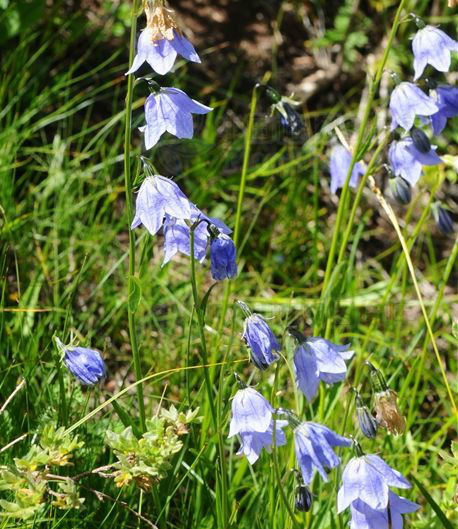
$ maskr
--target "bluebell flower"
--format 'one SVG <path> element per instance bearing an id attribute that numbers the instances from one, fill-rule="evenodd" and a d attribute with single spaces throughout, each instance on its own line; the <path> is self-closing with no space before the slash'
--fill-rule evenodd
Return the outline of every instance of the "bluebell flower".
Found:
<path id="1" fill-rule="evenodd" d="M 433 215 L 435 219 L 438 229 L 445 235 L 451 234 L 454 230 L 453 222 L 447 210 L 439 203 L 434 203 L 432 209 Z"/>
<path id="2" fill-rule="evenodd" d="M 337 383 L 345 379 L 347 369 L 345 361 L 350 359 L 353 355 L 354 351 L 349 350 L 350 345 L 338 345 L 320 337 L 309 338 L 304 342 L 300 343 L 296 349 L 294 355 L 294 366 L 297 385 L 310 402 L 314 398 L 317 392 L 320 380 L 328 384 Z"/>
<path id="3" fill-rule="evenodd" d="M 410 183 L 401 176 L 395 176 L 389 178 L 389 186 L 394 197 L 396 201 L 403 205 L 406 205 L 410 203 L 412 196 L 412 189 Z"/>
<path id="4" fill-rule="evenodd" d="M 263 447 L 269 450 L 273 440 L 273 419 L 272 415 L 274 411 L 269 402 L 258 392 L 252 388 L 246 386 L 246 388 L 238 390 L 232 402 L 232 416 L 230 424 L 229 439 L 238 433 L 243 441 L 238 454 L 244 453 L 251 464 L 257 460 Z M 276 420 L 276 443 L 279 447 L 287 442 L 282 428 L 287 425 L 287 421 Z"/>
<path id="5" fill-rule="evenodd" d="M 230 279 L 236 276 L 238 271 L 236 261 L 236 249 L 234 243 L 230 237 L 224 233 L 220 233 L 216 236 L 212 236 L 210 244 L 211 273 L 214 280 L 223 280 L 227 278 Z"/>
<path id="6" fill-rule="evenodd" d="M 324 481 L 329 481 L 324 467 L 331 469 L 340 464 L 340 458 L 333 452 L 333 447 L 340 446 L 351 446 L 351 440 L 337 434 L 330 429 L 320 424 L 312 422 L 302 422 L 295 427 L 294 432 L 296 458 L 301 471 L 304 482 L 307 485 L 311 483 L 314 470 L 318 471 Z"/>
<path id="7" fill-rule="evenodd" d="M 402 82 L 393 89 L 390 100 L 389 106 L 392 118 L 392 131 L 399 125 L 407 131 L 411 129 L 417 115 L 422 116 L 430 116 L 436 113 L 439 109 L 435 101 L 414 84 L 409 82 Z"/>
<path id="8" fill-rule="evenodd" d="M 176 88 L 165 87 L 147 97 L 145 104 L 145 112 L 146 126 L 140 127 L 140 131 L 144 133 L 146 149 L 151 149 L 159 140 L 162 134 L 166 131 L 179 138 L 193 138 L 193 123 L 192 114 L 205 114 L 211 111 L 212 109 L 192 99 L 184 92 Z"/>
<path id="9" fill-rule="evenodd" d="M 63 360 L 66 366 L 69 370 L 82 384 L 89 385 L 97 384 L 106 374 L 106 366 L 99 352 L 88 348 L 80 347 L 76 347 L 69 345 L 65 346 L 57 337 L 56 342 L 59 348 L 64 354 Z"/>
<path id="10" fill-rule="evenodd" d="M 388 466 L 383 459 L 376 455 L 363 455 L 351 459 L 344 469 L 342 477 L 342 485 L 338 493 L 338 512 L 340 513 L 356 501 L 359 500 L 375 510 L 382 510 L 387 508 L 389 497 L 389 487 L 406 488 L 410 488 L 410 483 L 397 471 Z"/>
<path id="11" fill-rule="evenodd" d="M 344 186 L 352 157 L 351 153 L 347 149 L 341 145 L 337 145 L 331 150 L 330 161 L 330 166 L 331 182 L 330 187 L 332 193 L 336 193 L 336 191 Z M 352 189 L 358 186 L 360 176 L 364 175 L 365 171 L 361 164 L 357 162 L 354 167 L 350 178 L 349 185 Z"/>
<path id="12" fill-rule="evenodd" d="M 266 368 L 278 359 L 278 355 L 274 353 L 282 350 L 275 336 L 266 321 L 258 314 L 252 314 L 245 303 L 238 301 L 237 303 L 240 305 L 246 316 L 244 324 L 243 338 L 251 351 L 251 360 L 255 366 L 262 370 L 268 369 Z"/>
<path id="13" fill-rule="evenodd" d="M 145 61 L 149 63 L 153 70 L 160 75 L 164 75 L 171 70 L 178 54 L 190 61 L 200 63 L 200 59 L 191 43 L 175 29 L 173 29 L 173 39 L 162 38 L 154 39 L 154 33 L 152 29 L 148 27 L 141 32 L 138 41 L 137 52 L 132 65 L 126 75 L 132 74 L 138 70 Z"/>
<path id="14" fill-rule="evenodd" d="M 295 509 L 300 512 L 308 512 L 311 508 L 313 501 L 313 497 L 309 489 L 306 485 L 302 484 L 297 487 L 296 491 L 295 504 Z"/>
<path id="15" fill-rule="evenodd" d="M 166 215 L 179 219 L 191 219 L 191 204 L 177 184 L 170 179 L 159 175 L 153 175 L 146 178 L 142 183 L 136 199 L 136 209 L 135 216 L 131 225 L 131 230 L 143 224 L 151 235 L 155 235 L 162 226 Z"/>
<path id="16" fill-rule="evenodd" d="M 359 393 L 355 390 L 356 411 L 356 415 L 359 426 L 364 436 L 371 439 L 375 438 L 376 436 L 378 425 L 377 420 L 373 416 L 367 407 L 363 402 Z"/>
<path id="17" fill-rule="evenodd" d="M 447 119 L 458 116 L 458 87 L 446 85 L 440 85 L 435 89 L 436 103 L 439 109 L 438 112 L 431 116 L 431 120 L 434 134 L 439 135 L 445 127 Z"/>
<path id="18" fill-rule="evenodd" d="M 191 255 L 190 246 L 190 228 L 185 220 L 166 215 L 164 226 L 164 256 L 163 265 L 170 261 L 178 251 L 189 256 Z M 191 207 L 191 223 L 201 218 L 206 220 L 198 225 L 194 231 L 194 255 L 195 259 L 202 263 L 205 258 L 210 235 L 208 229 L 208 223 L 215 225 L 221 232 L 228 235 L 232 231 L 221 220 L 207 216 L 192 204 Z"/>
<path id="19" fill-rule="evenodd" d="M 402 515 L 416 511 L 420 507 L 417 503 L 412 502 L 401 496 L 389 491 L 388 500 L 388 507 L 381 510 L 376 510 L 360 500 L 354 501 L 351 505 L 351 516 L 350 529 L 403 529 L 403 519 Z"/>
<path id="20" fill-rule="evenodd" d="M 458 52 L 458 43 L 437 27 L 427 25 L 417 32 L 412 42 L 412 48 L 414 56 L 414 65 L 415 75 L 414 80 L 417 80 L 423 73 L 425 67 L 428 63 L 440 72 L 448 72 L 451 64 L 451 51 Z"/>
<path id="21" fill-rule="evenodd" d="M 428 153 L 423 153 L 416 148 L 411 137 L 406 137 L 398 141 L 393 141 L 390 146 L 388 153 L 388 158 L 391 169 L 394 175 L 403 177 L 412 187 L 416 184 L 422 174 L 422 166 L 432 166 L 442 163 L 441 159 L 435 152 L 436 147 L 434 145 Z"/>

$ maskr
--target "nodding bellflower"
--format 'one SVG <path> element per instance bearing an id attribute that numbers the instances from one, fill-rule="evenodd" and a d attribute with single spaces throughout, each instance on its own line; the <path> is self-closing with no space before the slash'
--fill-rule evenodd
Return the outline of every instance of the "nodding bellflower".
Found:
<path id="1" fill-rule="evenodd" d="M 77 347 L 69 345 L 65 346 L 57 337 L 56 342 L 59 348 L 64 354 L 63 360 L 69 371 L 84 385 L 94 385 L 106 376 L 106 366 L 99 352 L 91 349 L 77 346 Z"/>
<path id="2" fill-rule="evenodd" d="M 192 45 L 184 36 L 182 36 L 174 17 L 174 11 L 163 5 L 163 2 L 154 2 L 146 0 L 143 3 L 147 20 L 147 26 L 142 32 L 138 40 L 137 53 L 134 59 L 132 66 L 126 75 L 133 73 L 138 70 L 143 63 L 147 61 L 154 71 L 162 75 L 170 71 L 178 54 L 182 56 L 186 59 L 193 62 L 200 62 L 200 59 Z"/>
<path id="3" fill-rule="evenodd" d="M 430 116 L 438 112 L 439 108 L 435 101 L 414 84 L 409 82 L 402 82 L 393 89 L 390 100 L 389 106 L 392 118 L 392 122 L 391 129 L 394 130 L 398 125 L 402 127 L 408 132 L 414 124 L 416 115 L 423 116 Z"/>
<path id="4" fill-rule="evenodd" d="M 274 352 L 278 352 L 282 349 L 275 336 L 266 321 L 258 314 L 251 312 L 244 302 L 238 301 L 238 303 L 247 316 L 244 323 L 243 338 L 250 349 L 251 353 L 251 360 L 255 366 L 264 371 L 270 365 L 278 359 L 278 355 Z"/>
<path id="5" fill-rule="evenodd" d="M 192 99 L 184 92 L 176 88 L 166 87 L 158 90 L 147 97 L 145 104 L 145 113 L 146 125 L 139 129 L 144 135 L 146 149 L 151 149 L 159 140 L 163 133 L 168 132 L 178 138 L 193 138 L 193 121 L 192 114 L 205 114 L 213 110 L 212 109 Z"/>
<path id="6" fill-rule="evenodd" d="M 432 209 L 433 215 L 435 219 L 438 229 L 445 235 L 451 234 L 454 230 L 453 222 L 447 210 L 439 203 L 434 203 Z"/>
<path id="7" fill-rule="evenodd" d="M 217 235 L 212 235 L 210 242 L 211 273 L 214 280 L 219 280 L 230 279 L 236 276 L 238 271 L 236 261 L 236 249 L 234 243 L 230 237 L 222 232 Z"/>
<path id="8" fill-rule="evenodd" d="M 447 122 L 447 119 L 458 116 L 458 87 L 447 85 L 440 85 L 435 89 L 436 103 L 439 108 L 438 112 L 431 116 L 431 120 L 434 134 L 440 134 L 445 127 Z"/>
<path id="9" fill-rule="evenodd" d="M 351 153 L 346 148 L 341 145 L 337 145 L 331 150 L 330 161 L 330 166 L 331 182 L 330 186 L 331 192 L 335 194 L 338 189 L 344 186 L 352 158 Z M 361 164 L 357 162 L 354 167 L 350 178 L 349 185 L 352 188 L 356 188 L 358 184 L 360 176 L 364 175 L 365 172 Z"/>
<path id="10" fill-rule="evenodd" d="M 308 486 L 312 481 L 314 470 L 318 471 L 324 481 L 329 481 L 324 467 L 331 469 L 340 464 L 340 458 L 333 452 L 333 447 L 340 446 L 350 446 L 352 441 L 335 433 L 335 432 L 320 424 L 312 422 L 297 422 L 294 429 L 294 437 L 296 458 L 301 471 L 304 483 Z"/>
<path id="11" fill-rule="evenodd" d="M 201 63 L 200 59 L 191 43 L 175 29 L 173 29 L 173 36 L 171 39 L 163 38 L 154 39 L 154 29 L 147 27 L 141 33 L 138 40 L 137 51 L 131 67 L 126 75 L 132 74 L 138 70 L 142 65 L 146 61 L 157 74 L 164 75 L 172 69 L 178 54 L 192 62 Z"/>
<path id="12" fill-rule="evenodd" d="M 184 219 L 178 219 L 167 215 L 164 224 L 164 256 L 163 265 L 170 261 L 178 251 L 190 257 L 191 254 L 190 241 L 190 228 Z M 205 258 L 210 234 L 208 230 L 208 224 L 213 224 L 223 233 L 229 235 L 231 231 L 221 220 L 209 217 L 204 214 L 193 205 L 191 205 L 191 223 L 199 219 L 205 219 L 194 229 L 194 258 L 202 263 Z"/>
<path id="13" fill-rule="evenodd" d="M 395 176 L 400 176 L 412 186 L 416 184 L 422 174 L 422 166 L 432 166 L 442 163 L 441 159 L 435 152 L 436 147 L 434 146 L 426 153 L 419 151 L 411 137 L 406 137 L 398 141 L 393 141 L 389 147 L 388 158 L 391 169 Z"/>
<path id="14" fill-rule="evenodd" d="M 192 210 L 190 202 L 178 186 L 170 179 L 159 175 L 147 176 L 142 183 L 136 199 L 136 209 L 135 216 L 131 225 L 131 230 L 143 224 L 151 235 L 155 235 L 163 225 L 166 215 L 178 219 L 191 219 Z"/>
<path id="15" fill-rule="evenodd" d="M 237 434 L 241 437 L 242 443 L 238 454 L 244 453 L 251 465 L 257 460 L 263 448 L 265 448 L 269 451 L 273 441 L 273 426 L 274 422 L 272 416 L 274 410 L 268 401 L 258 392 L 252 388 L 247 387 L 237 391 L 232 403 L 232 416 L 230 424 L 229 438 Z M 276 443 L 278 446 L 286 444 L 286 439 L 282 428 L 287 425 L 287 421 L 281 420 L 275 421 L 276 427 Z"/>
<path id="16" fill-rule="evenodd" d="M 422 74 L 427 64 L 429 64 L 437 70 L 441 72 L 448 72 L 451 64 L 451 51 L 458 52 L 458 43 L 437 27 L 427 25 L 418 31 L 412 41 L 412 48 L 414 56 L 414 65 L 415 75 L 414 80 L 417 80 Z"/>
<path id="17" fill-rule="evenodd" d="M 354 501 L 351 505 L 351 516 L 350 529 L 403 529 L 403 519 L 402 514 L 412 513 L 420 507 L 417 503 L 412 502 L 401 496 L 389 491 L 388 507 L 386 509 L 376 510 L 360 500 Z"/>
<path id="18" fill-rule="evenodd" d="M 391 468 L 383 459 L 376 455 L 360 455 L 362 456 L 352 458 L 346 466 L 343 472 L 342 479 L 342 485 L 338 493 L 338 513 L 343 511 L 355 502 L 359 500 L 374 510 L 383 510 L 387 508 L 389 499 L 389 487 L 406 488 L 410 488 L 410 483 L 397 471 Z"/>
<path id="19" fill-rule="evenodd" d="M 297 385 L 301 390 L 309 401 L 313 399 L 317 392 L 320 380 L 328 384 L 332 384 L 344 380 L 347 371 L 347 367 L 344 360 L 349 360 L 354 354 L 354 351 L 349 350 L 350 345 L 338 345 L 320 337 L 313 337 L 307 339 L 299 344 L 294 353 L 294 367 Z"/>

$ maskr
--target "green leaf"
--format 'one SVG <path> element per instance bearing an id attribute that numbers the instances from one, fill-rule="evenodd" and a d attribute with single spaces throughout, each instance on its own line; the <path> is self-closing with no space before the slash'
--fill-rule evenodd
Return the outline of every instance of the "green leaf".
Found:
<path id="1" fill-rule="evenodd" d="M 140 282 L 138 278 L 134 276 L 129 276 L 129 292 L 128 303 L 129 309 L 132 313 L 136 312 L 140 302 L 141 298 L 141 287 Z"/>
<path id="2" fill-rule="evenodd" d="M 135 424 L 131 417 L 122 407 L 116 400 L 112 400 L 112 405 L 119 417 L 121 421 L 125 427 L 132 427 L 134 434 L 137 438 L 140 438 L 141 434 L 139 429 Z"/>
<path id="3" fill-rule="evenodd" d="M 412 475 L 410 475 L 412 480 L 419 489 L 436 514 L 439 520 L 443 526 L 447 529 L 453 529 L 454 527 L 448 519 L 440 507 L 435 501 L 422 484 Z"/>

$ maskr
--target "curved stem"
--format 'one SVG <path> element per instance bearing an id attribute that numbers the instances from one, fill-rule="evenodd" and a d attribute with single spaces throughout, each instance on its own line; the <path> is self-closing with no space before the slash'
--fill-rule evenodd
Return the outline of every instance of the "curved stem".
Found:
<path id="1" fill-rule="evenodd" d="M 130 227 L 133 217 L 133 204 L 130 151 L 131 145 L 132 113 L 134 79 L 134 75 L 129 75 L 126 99 L 125 118 L 124 155 L 124 167 L 125 189 L 127 208 L 129 239 L 128 291 L 128 323 L 130 342 L 133 356 L 135 376 L 137 381 L 142 379 L 142 375 L 140 358 L 135 327 L 135 310 L 131 305 L 130 300 L 136 286 L 134 281 L 135 267 L 135 236 L 133 231 Z M 132 64 L 135 51 L 135 43 L 137 20 L 138 0 L 133 0 L 132 4 L 131 19 L 130 47 L 129 52 L 129 66 Z M 140 419 L 140 423 L 142 432 L 146 430 L 145 410 L 144 403 L 143 386 L 139 383 L 136 388 Z"/>

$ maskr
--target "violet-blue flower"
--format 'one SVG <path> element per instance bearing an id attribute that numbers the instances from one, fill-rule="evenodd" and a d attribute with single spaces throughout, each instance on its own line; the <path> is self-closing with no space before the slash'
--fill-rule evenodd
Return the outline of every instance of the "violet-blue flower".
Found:
<path id="1" fill-rule="evenodd" d="M 402 82 L 393 89 L 391 96 L 389 106 L 392 117 L 392 131 L 399 125 L 408 131 L 412 128 L 416 116 L 430 116 L 434 114 L 439 110 L 438 106 L 432 98 L 427 95 L 418 87 L 414 84 L 409 82 Z"/>
<path id="2" fill-rule="evenodd" d="M 270 453 L 273 442 L 273 427 L 274 421 L 272 420 L 268 428 L 265 432 L 257 432 L 253 431 L 241 432 L 239 434 L 242 441 L 240 448 L 236 455 L 244 454 L 247 458 L 250 464 L 254 464 L 258 459 L 263 447 Z M 275 439 L 275 446 L 281 446 L 286 444 L 286 438 L 283 429 L 289 423 L 284 420 L 276 420 L 275 423 L 276 428 Z"/>
<path id="3" fill-rule="evenodd" d="M 414 65 L 415 75 L 414 80 L 417 80 L 423 73 L 425 67 L 428 63 L 440 72 L 445 72 L 449 71 L 451 60 L 451 51 L 458 52 L 458 43 L 437 27 L 427 25 L 417 32 L 412 42 L 412 48 L 414 56 Z"/>
<path id="4" fill-rule="evenodd" d="M 330 429 L 320 424 L 312 422 L 302 422 L 295 427 L 294 432 L 296 458 L 301 470 L 302 476 L 305 484 L 309 485 L 312 479 L 314 470 L 318 471 L 324 481 L 329 481 L 325 469 L 326 468 L 332 469 L 340 464 L 340 458 L 333 452 L 333 447 L 340 446 L 351 446 L 351 440 L 337 434 Z"/>
<path id="5" fill-rule="evenodd" d="M 163 76 L 171 70 L 178 54 L 190 61 L 200 63 L 200 59 L 191 43 L 175 29 L 173 29 L 173 39 L 162 38 L 154 39 L 154 32 L 152 28 L 146 27 L 141 33 L 138 40 L 137 51 L 131 67 L 126 75 L 132 74 L 138 70 L 145 61 L 149 63 L 153 70 Z"/>
<path id="6" fill-rule="evenodd" d="M 339 514 L 357 500 L 360 500 L 373 509 L 378 510 L 382 510 L 387 508 L 389 496 L 389 486 L 400 488 L 410 488 L 410 483 L 397 471 L 388 466 L 386 462 L 377 455 L 363 455 L 361 456 L 352 458 L 346 466 L 342 476 L 342 485 L 338 493 L 338 510 Z"/>
<path id="7" fill-rule="evenodd" d="M 191 255 L 190 246 L 190 228 L 184 219 L 178 219 L 167 215 L 164 224 L 164 256 L 163 265 L 170 261 L 178 251 L 189 256 Z M 228 235 L 232 231 L 219 219 L 209 217 L 202 213 L 198 208 L 191 204 L 191 223 L 199 219 L 205 219 L 194 229 L 194 258 L 200 262 L 203 262 L 206 256 L 206 252 L 210 235 L 208 229 L 208 224 L 213 224 L 223 233 Z"/>
<path id="8" fill-rule="evenodd" d="M 388 154 L 389 163 L 393 173 L 397 176 L 401 176 L 413 186 L 416 184 L 422 174 L 422 165 L 431 166 L 442 163 L 441 159 L 435 152 L 435 147 L 434 145 L 428 153 L 423 153 L 416 148 L 411 137 L 406 137 L 398 141 L 393 141 L 390 146 Z"/>
<path id="9" fill-rule="evenodd" d="M 244 453 L 252 465 L 257 460 L 263 447 L 267 449 L 272 445 L 273 439 L 273 419 L 272 415 L 274 411 L 269 402 L 258 392 L 252 388 L 246 386 L 246 388 L 238 390 L 232 402 L 232 416 L 230 425 L 229 438 L 239 433 L 242 440 L 242 444 L 238 454 Z M 286 441 L 282 428 L 287 425 L 287 421 L 276 420 L 276 442 L 277 446 L 284 445 Z"/>
<path id="10" fill-rule="evenodd" d="M 296 377 L 296 383 L 309 401 L 313 399 L 317 392 L 320 380 L 328 384 L 337 383 L 345 379 L 347 369 L 345 361 L 350 359 L 353 355 L 354 351 L 349 350 L 350 345 L 338 345 L 320 337 L 315 338 L 309 338 L 305 341 L 299 344 L 294 353 L 294 366 Z"/>
<path id="11" fill-rule="evenodd" d="M 218 280 L 230 279 L 236 276 L 238 271 L 236 261 L 236 249 L 234 243 L 230 237 L 224 233 L 220 233 L 216 236 L 212 236 L 210 244 L 211 272 L 213 279 Z"/>
<path id="12" fill-rule="evenodd" d="M 251 352 L 251 360 L 255 366 L 262 370 L 268 369 L 266 368 L 278 359 L 278 355 L 274 352 L 278 352 L 282 349 L 275 336 L 266 321 L 258 314 L 251 312 L 245 303 L 239 301 L 237 302 L 242 309 L 246 316 L 242 338 L 243 337 Z"/>
<path id="13" fill-rule="evenodd" d="M 177 184 L 170 179 L 159 175 L 153 175 L 146 178 L 142 183 L 137 196 L 135 216 L 131 226 L 131 230 L 143 224 L 151 235 L 155 235 L 164 223 L 165 216 L 168 215 L 177 219 L 191 219 L 191 204 Z"/>
<path id="14" fill-rule="evenodd" d="M 57 344 L 59 348 L 64 354 L 63 360 L 66 366 L 69 370 L 82 384 L 89 385 L 93 385 L 100 381 L 106 374 L 106 366 L 99 352 L 95 350 L 78 346 L 64 345 L 62 343 L 58 338 L 55 338 Z"/>
<path id="15" fill-rule="evenodd" d="M 447 119 L 458 116 L 458 87 L 447 85 L 440 85 L 435 89 L 436 103 L 439 109 L 438 112 L 431 116 L 431 120 L 434 134 L 439 135 L 445 127 Z"/>
<path id="16" fill-rule="evenodd" d="M 179 138 L 193 138 L 193 123 L 192 114 L 205 114 L 211 111 L 212 109 L 192 99 L 184 92 L 176 88 L 165 87 L 160 89 L 155 93 L 150 94 L 147 98 L 145 104 L 145 112 L 146 126 L 140 127 L 140 131 L 144 133 L 145 137 L 145 145 L 146 149 L 151 149 L 159 140 L 162 134 L 166 131 Z"/>
<path id="17" fill-rule="evenodd" d="M 336 193 L 337 189 L 341 188 L 344 186 L 352 157 L 351 153 L 347 149 L 341 145 L 337 145 L 331 150 L 330 161 L 330 166 L 331 182 L 330 187 L 332 193 Z M 358 161 L 353 168 L 349 183 L 350 187 L 355 188 L 358 186 L 359 179 L 365 172 L 361 164 Z"/>
<path id="18" fill-rule="evenodd" d="M 360 500 L 355 500 L 351 505 L 351 516 L 350 529 L 403 529 L 403 519 L 402 515 L 416 511 L 420 507 L 417 503 L 412 502 L 401 496 L 389 491 L 388 507 L 381 510 L 376 510 Z"/>

